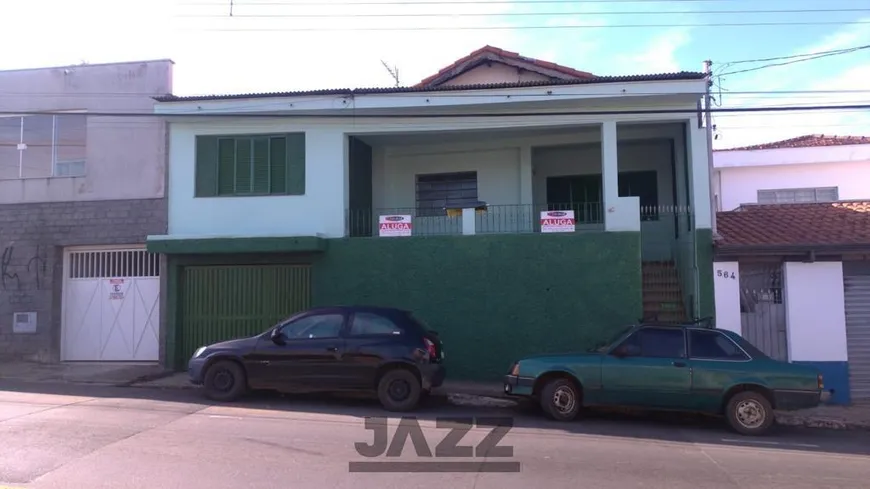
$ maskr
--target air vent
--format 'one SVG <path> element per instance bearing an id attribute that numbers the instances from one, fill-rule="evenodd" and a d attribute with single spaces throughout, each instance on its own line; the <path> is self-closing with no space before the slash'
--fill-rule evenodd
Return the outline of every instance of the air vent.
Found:
<path id="1" fill-rule="evenodd" d="M 20 312 L 18 313 L 13 313 L 13 333 L 20 334 L 32 334 L 37 332 L 37 312 Z"/>

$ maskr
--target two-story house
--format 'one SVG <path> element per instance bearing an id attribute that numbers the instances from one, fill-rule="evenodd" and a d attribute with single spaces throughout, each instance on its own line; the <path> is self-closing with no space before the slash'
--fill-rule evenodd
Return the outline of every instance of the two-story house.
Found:
<path id="1" fill-rule="evenodd" d="M 720 238 L 715 247 L 715 285 L 717 325 L 740 333 L 768 354 L 781 360 L 811 364 L 824 371 L 827 387 L 833 391 L 833 403 L 870 399 L 870 184 L 870 137 L 810 135 L 781 141 L 714 152 L 714 191 L 720 210 L 717 219 Z"/>
<path id="2" fill-rule="evenodd" d="M 227 338 L 256 334 L 294 311 L 318 304 L 376 304 L 408 308 L 441 333 L 454 378 L 481 378 L 501 375 L 511 359 L 527 354 L 589 347 L 650 311 L 682 317 L 713 314 L 711 207 L 706 131 L 699 125 L 698 104 L 707 83 L 702 73 L 598 76 L 486 46 L 412 87 L 207 96 L 160 97 L 155 110 L 169 121 L 168 233 L 148 236 L 148 250 L 168 256 L 166 357 L 180 367 L 198 346 Z M 671 293 L 671 310 L 657 309 Z"/>
<path id="3" fill-rule="evenodd" d="M 0 360 L 20 359 L 44 361 L 159 361 L 159 256 L 145 251 L 145 236 L 166 231 L 165 171 L 166 125 L 159 117 L 118 117 L 111 113 L 153 113 L 154 96 L 171 93 L 172 61 L 150 61 L 2 71 L 0 75 L 0 261 Z"/>

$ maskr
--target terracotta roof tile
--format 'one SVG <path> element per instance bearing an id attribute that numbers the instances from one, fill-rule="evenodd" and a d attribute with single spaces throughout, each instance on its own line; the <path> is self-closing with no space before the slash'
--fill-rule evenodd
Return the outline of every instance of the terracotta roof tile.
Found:
<path id="1" fill-rule="evenodd" d="M 593 79 L 595 75 L 551 62 L 522 56 L 518 53 L 504 50 L 493 46 L 487 45 L 461 58 L 418 83 L 415 87 L 437 86 L 441 83 L 457 76 L 477 66 L 476 61 L 482 61 L 486 60 L 514 62 L 526 66 L 530 69 L 536 67 L 557 72 L 568 79 Z"/>
<path id="2" fill-rule="evenodd" d="M 812 134 L 779 141 L 748 146 L 718 150 L 717 151 L 759 150 L 772 149 L 799 148 L 849 145 L 864 144 L 870 144 L 870 137 L 864 136 L 841 136 L 817 134 Z"/>
<path id="3" fill-rule="evenodd" d="M 865 244 L 870 246 L 870 201 L 841 201 L 841 202 L 794 204 L 748 205 L 733 211 L 717 213 L 717 230 L 722 239 L 717 246 L 724 247 L 739 247 L 786 246 L 803 245 L 812 246 L 821 245 L 825 246 Z"/>

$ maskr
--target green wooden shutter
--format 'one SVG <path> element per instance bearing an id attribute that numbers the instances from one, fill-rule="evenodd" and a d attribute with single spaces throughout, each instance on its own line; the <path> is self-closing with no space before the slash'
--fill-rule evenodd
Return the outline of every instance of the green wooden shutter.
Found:
<path id="1" fill-rule="evenodd" d="M 252 189 L 255 194 L 266 194 L 270 193 L 270 165 L 269 154 L 270 146 L 268 137 L 258 137 L 253 140 L 252 165 L 252 174 L 253 178 Z"/>
<path id="2" fill-rule="evenodd" d="M 231 195 L 235 193 L 235 168 L 236 140 L 231 138 L 221 138 L 218 142 L 218 195 Z"/>
<path id="3" fill-rule="evenodd" d="M 218 177 L 218 157 L 217 138 L 209 136 L 196 136 L 195 174 L 195 197 L 211 197 L 216 195 L 218 187 L 217 181 Z"/>
<path id="4" fill-rule="evenodd" d="M 287 169 L 288 165 L 287 150 L 287 142 L 286 137 L 272 137 L 270 140 L 269 155 L 270 177 L 271 179 L 269 193 L 274 194 L 283 194 L 287 192 Z"/>
<path id="5" fill-rule="evenodd" d="M 287 169 L 287 193 L 293 195 L 305 195 L 305 170 L 306 154 L 305 133 L 287 134 Z"/>
<path id="6" fill-rule="evenodd" d="M 235 180 L 235 190 L 237 194 L 247 194 L 252 192 L 252 140 L 249 138 L 238 138 L 236 141 L 236 156 L 235 167 L 236 171 Z"/>

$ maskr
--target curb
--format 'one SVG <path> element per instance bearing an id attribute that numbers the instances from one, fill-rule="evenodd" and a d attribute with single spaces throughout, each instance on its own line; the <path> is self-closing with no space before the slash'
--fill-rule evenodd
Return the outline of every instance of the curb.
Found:
<path id="1" fill-rule="evenodd" d="M 176 372 L 170 370 L 166 370 L 161 372 L 152 374 L 148 374 L 137 377 L 133 379 L 119 382 L 112 384 L 118 387 L 129 387 L 134 386 L 141 383 L 150 382 L 158 380 L 174 375 Z"/>
<path id="2" fill-rule="evenodd" d="M 818 429 L 841 430 L 865 430 L 870 431 L 870 422 L 856 421 L 847 421 L 840 419 L 835 419 L 820 417 L 802 417 L 793 415 L 777 413 L 776 418 L 777 423 L 784 426 L 799 427 Z"/>

